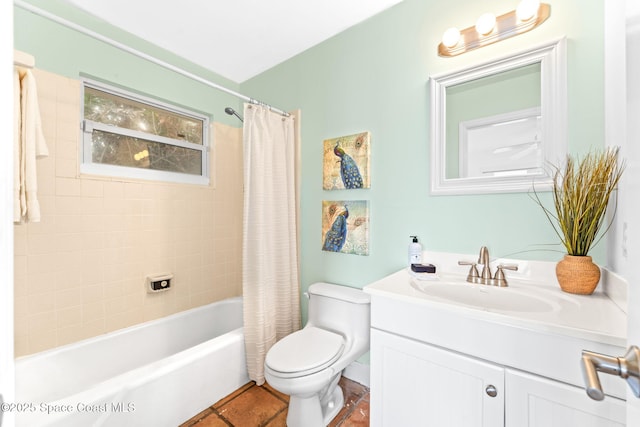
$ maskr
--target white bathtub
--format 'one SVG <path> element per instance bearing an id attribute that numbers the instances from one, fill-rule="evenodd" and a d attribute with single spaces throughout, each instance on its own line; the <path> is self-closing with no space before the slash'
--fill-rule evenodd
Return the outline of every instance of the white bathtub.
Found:
<path id="1" fill-rule="evenodd" d="M 218 302 L 72 344 L 16 359 L 16 402 L 22 404 L 21 413 L 17 414 L 16 423 L 17 427 L 52 426 L 160 426 L 175 427 L 248 382 L 242 327 L 242 298 L 238 297 Z"/>

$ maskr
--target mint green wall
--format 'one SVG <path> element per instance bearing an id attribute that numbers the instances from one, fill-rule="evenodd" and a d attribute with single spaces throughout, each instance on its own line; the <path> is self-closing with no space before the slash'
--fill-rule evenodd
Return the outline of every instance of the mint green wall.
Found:
<path id="1" fill-rule="evenodd" d="M 527 194 L 448 196 L 429 196 L 429 103 L 428 76 L 458 69 L 566 35 L 568 41 L 569 149 L 577 154 L 603 144 L 603 0 L 588 1 L 573 0 L 551 1 L 551 18 L 535 31 L 453 58 L 439 58 L 435 51 L 442 33 L 448 26 L 470 27 L 480 14 L 490 9 L 500 14 L 515 8 L 516 0 L 462 0 L 454 2 L 407 0 L 242 84 L 233 83 L 73 9 L 60 0 L 28 0 L 33 4 L 99 31 L 112 38 L 216 82 L 284 109 L 302 109 L 302 290 L 314 281 L 323 280 L 361 287 L 405 266 L 410 235 L 418 235 L 425 249 L 475 254 L 481 245 L 488 245 L 492 255 L 556 260 L 562 253 L 539 250 L 540 246 L 559 242 L 541 211 Z M 222 113 L 225 106 L 240 108 L 241 101 L 14 6 L 15 48 L 35 55 L 38 68 L 76 78 L 82 73 L 214 115 L 215 120 L 238 126 L 237 120 Z M 322 140 L 363 131 L 372 132 L 371 190 L 322 191 Z M 371 214 L 369 257 L 331 253 L 321 251 L 321 200 L 369 199 Z M 603 242 L 592 252 L 598 262 L 604 262 Z M 239 24 L 238 31 L 248 31 Z"/>
<path id="2" fill-rule="evenodd" d="M 37 68 L 72 78 L 86 76 L 176 104 L 208 114 L 217 121 L 239 127 L 238 120 L 225 114 L 223 109 L 228 106 L 238 109 L 242 103 L 237 98 L 183 76 L 85 35 L 14 5 L 14 47 L 35 56 Z M 159 48 L 153 46 L 132 35 L 121 31 L 78 10 L 59 0 L 28 0 L 29 4 L 63 17 L 67 20 L 104 35 L 116 41 L 235 91 L 239 90 L 239 85 Z"/>
<path id="3" fill-rule="evenodd" d="M 540 27 L 529 33 L 453 58 L 439 58 L 436 51 L 441 35 L 449 26 L 470 27 L 482 12 L 492 10 L 499 14 L 512 10 L 518 1 L 496 0 L 479 2 L 472 0 L 443 2 L 439 1 L 406 0 L 392 8 L 362 23 L 242 84 L 242 90 L 281 108 L 302 110 L 302 288 L 320 280 L 360 287 L 406 266 L 409 235 L 418 235 L 425 248 L 431 250 L 475 254 L 483 244 L 489 247 L 491 255 L 553 260 L 561 258 L 561 253 L 538 250 L 559 241 L 540 209 L 527 194 L 472 195 L 434 197 L 429 195 L 429 103 L 428 76 L 461 68 L 563 36 L 568 40 L 569 149 L 575 153 L 585 152 L 590 146 L 603 146 L 603 0 L 585 2 L 578 0 L 551 1 L 551 18 Z M 371 190 L 322 191 L 322 140 L 362 131 L 371 131 Z M 359 256 L 321 251 L 321 200 L 370 199 L 370 256 Z M 597 261 L 602 262 L 604 241 L 593 252 Z M 558 244 L 553 249 L 562 250 Z"/>

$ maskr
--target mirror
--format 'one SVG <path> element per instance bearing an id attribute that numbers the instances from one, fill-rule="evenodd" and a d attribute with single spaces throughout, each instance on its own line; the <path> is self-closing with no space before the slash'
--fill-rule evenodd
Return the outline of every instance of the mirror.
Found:
<path id="1" fill-rule="evenodd" d="M 431 172 L 431 194 L 473 194 L 530 191 L 533 182 L 539 191 L 549 190 L 552 178 L 550 164 L 561 164 L 566 156 L 566 69 L 565 38 L 486 63 L 430 78 Z"/>

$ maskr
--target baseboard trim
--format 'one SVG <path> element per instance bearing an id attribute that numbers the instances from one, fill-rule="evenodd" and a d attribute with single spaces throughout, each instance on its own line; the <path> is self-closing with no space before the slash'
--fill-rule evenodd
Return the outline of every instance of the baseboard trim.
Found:
<path id="1" fill-rule="evenodd" d="M 370 365 L 354 361 L 343 370 L 343 376 L 349 379 L 370 388 Z"/>

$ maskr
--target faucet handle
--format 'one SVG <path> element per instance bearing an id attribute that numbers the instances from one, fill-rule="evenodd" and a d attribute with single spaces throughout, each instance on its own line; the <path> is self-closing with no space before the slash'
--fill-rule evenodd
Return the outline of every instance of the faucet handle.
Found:
<path id="1" fill-rule="evenodd" d="M 517 271 L 518 269 L 518 265 L 516 264 L 500 264 L 496 267 L 501 270 L 507 269 L 505 270 Z"/>
<path id="2" fill-rule="evenodd" d="M 519 270 L 517 264 L 501 264 L 497 266 L 495 275 L 493 280 L 497 286 L 504 287 L 508 286 L 506 278 L 504 274 L 504 269 L 515 271 Z"/>
<path id="3" fill-rule="evenodd" d="M 479 277 L 479 273 L 477 267 L 477 263 L 469 261 L 458 261 L 458 265 L 467 265 L 471 267 L 467 276 L 467 281 L 470 282 L 475 283 Z"/>

